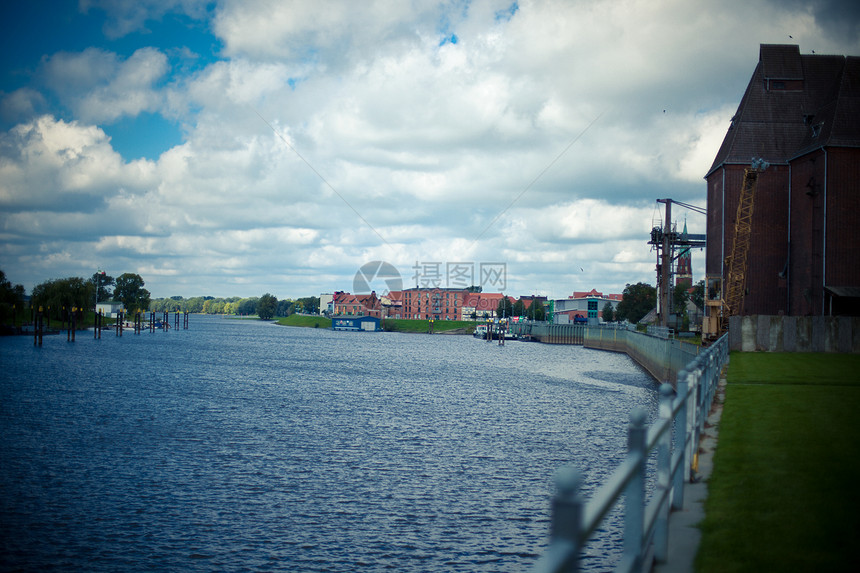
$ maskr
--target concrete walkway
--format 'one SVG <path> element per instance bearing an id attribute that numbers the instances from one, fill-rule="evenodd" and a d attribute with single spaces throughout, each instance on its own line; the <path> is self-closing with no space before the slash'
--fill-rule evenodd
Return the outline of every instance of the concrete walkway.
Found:
<path id="1" fill-rule="evenodd" d="M 718 430 L 725 396 L 726 379 L 720 379 L 712 408 L 706 423 L 699 447 L 698 470 L 691 482 L 685 485 L 683 509 L 670 513 L 669 526 L 669 536 L 668 559 L 666 563 L 653 566 L 653 573 L 690 573 L 694 571 L 693 565 L 701 539 L 701 533 L 697 525 L 705 518 L 704 505 L 708 492 L 707 486 L 713 467 L 713 455 L 717 445 Z"/>

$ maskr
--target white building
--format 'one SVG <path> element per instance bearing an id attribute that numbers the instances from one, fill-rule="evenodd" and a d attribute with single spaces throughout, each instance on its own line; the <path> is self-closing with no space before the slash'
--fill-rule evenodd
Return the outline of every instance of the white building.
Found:
<path id="1" fill-rule="evenodd" d="M 585 319 L 591 324 L 597 324 L 602 321 L 602 313 L 606 303 L 611 304 L 613 311 L 617 310 L 617 306 L 623 298 L 621 294 L 604 294 L 593 289 L 589 291 L 576 291 L 568 298 L 554 300 L 554 323 L 559 324 L 575 323 L 576 318 Z"/>
<path id="2" fill-rule="evenodd" d="M 318 313 L 320 315 L 329 315 L 333 314 L 334 310 L 334 303 L 333 305 L 334 295 L 331 293 L 321 293 L 320 296 L 320 301 Z"/>
<path id="3" fill-rule="evenodd" d="M 117 313 L 123 306 L 121 302 L 117 301 L 108 301 L 104 302 L 99 302 L 96 307 L 96 312 L 101 312 L 105 318 L 115 318 Z"/>

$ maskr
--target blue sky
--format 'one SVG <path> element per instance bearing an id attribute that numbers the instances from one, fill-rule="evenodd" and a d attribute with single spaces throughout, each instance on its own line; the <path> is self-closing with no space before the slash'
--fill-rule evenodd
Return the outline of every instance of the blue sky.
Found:
<path id="1" fill-rule="evenodd" d="M 860 11 L 852 1 L 727 0 L 723 3 L 670 1 L 422 1 L 403 3 L 331 1 L 88 0 L 79 2 L 7 3 L 2 9 L 0 103 L 0 265 L 9 279 L 28 288 L 52 277 L 89 276 L 97 270 L 141 273 L 154 296 L 299 296 L 351 289 L 354 275 L 364 263 L 381 259 L 399 268 L 407 285 L 420 279 L 413 270 L 425 263 L 505 263 L 508 272 L 504 292 L 564 297 L 576 290 L 622 291 L 626 282 L 654 282 L 655 256 L 646 243 L 651 226 L 660 218 L 655 199 L 666 197 L 704 206 L 706 174 L 757 61 L 759 43 L 798 43 L 802 52 L 860 55 Z M 687 214 L 690 232 L 703 232 L 703 216 Z M 703 254 L 694 252 L 694 271 L 701 279 Z"/>

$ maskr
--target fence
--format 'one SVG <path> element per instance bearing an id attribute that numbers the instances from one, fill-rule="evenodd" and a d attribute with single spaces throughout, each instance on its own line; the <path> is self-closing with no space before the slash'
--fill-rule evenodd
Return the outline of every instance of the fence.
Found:
<path id="1" fill-rule="evenodd" d="M 615 571 L 632 572 L 648 571 L 652 561 L 665 562 L 668 555 L 668 525 L 670 510 L 683 507 L 684 483 L 689 481 L 701 434 L 715 394 L 722 370 L 728 361 L 729 346 L 726 334 L 678 373 L 676 391 L 667 383 L 660 386 L 659 418 L 650 428 L 646 427 L 646 413 L 638 407 L 631 413 L 628 434 L 628 452 L 626 458 L 588 503 L 584 502 L 579 492 L 582 481 L 581 473 L 571 466 L 562 467 L 556 474 L 557 491 L 552 502 L 550 545 L 533 569 L 533 573 L 564 573 L 577 571 L 580 551 L 611 509 L 625 496 L 623 557 Z M 648 454 L 657 448 L 656 490 L 646 505 L 645 496 L 645 471 Z"/>

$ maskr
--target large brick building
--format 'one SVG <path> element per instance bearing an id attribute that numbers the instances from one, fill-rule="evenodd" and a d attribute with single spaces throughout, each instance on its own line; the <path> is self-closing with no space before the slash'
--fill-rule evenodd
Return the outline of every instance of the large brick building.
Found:
<path id="1" fill-rule="evenodd" d="M 801 54 L 797 45 L 760 45 L 760 59 L 716 157 L 707 174 L 707 236 L 706 275 L 721 278 L 724 285 L 734 232 L 736 212 L 745 170 L 754 158 L 762 158 L 771 165 L 758 177 L 746 278 L 746 293 L 740 315 L 860 315 L 860 177 L 860 57 Z"/>
<path id="2" fill-rule="evenodd" d="M 492 293 L 474 292 L 468 289 L 444 288 L 414 288 L 390 293 L 391 298 L 400 302 L 402 317 L 410 319 L 459 320 L 470 320 L 494 317 L 500 301 L 505 295 L 498 293 Z"/>

